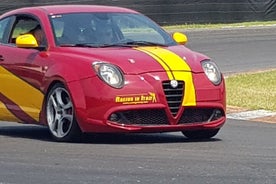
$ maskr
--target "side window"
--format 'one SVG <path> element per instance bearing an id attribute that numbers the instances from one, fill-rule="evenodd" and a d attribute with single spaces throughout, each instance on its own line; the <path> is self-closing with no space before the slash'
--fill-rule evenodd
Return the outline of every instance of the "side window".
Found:
<path id="1" fill-rule="evenodd" d="M 11 43 L 15 43 L 16 38 L 21 35 L 26 34 L 33 34 L 37 41 L 39 45 L 45 44 L 45 37 L 40 24 L 36 19 L 30 17 L 22 16 L 23 17 L 18 17 L 16 21 L 12 32 L 11 37 L 9 42 Z"/>
<path id="2" fill-rule="evenodd" d="M 7 30 L 9 24 L 10 18 L 8 18 L 10 17 L 6 18 L 2 20 L 0 20 L 0 43 L 3 43 L 4 41 L 4 37 Z"/>

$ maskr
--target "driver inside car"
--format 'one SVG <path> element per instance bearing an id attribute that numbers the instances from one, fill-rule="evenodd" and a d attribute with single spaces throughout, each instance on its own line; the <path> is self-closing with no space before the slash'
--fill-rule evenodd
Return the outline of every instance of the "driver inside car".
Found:
<path id="1" fill-rule="evenodd" d="M 45 36 L 43 31 L 42 30 L 40 25 L 37 25 L 36 27 L 32 29 L 29 33 L 31 33 L 36 39 L 37 43 L 40 47 L 40 45 L 45 45 Z"/>

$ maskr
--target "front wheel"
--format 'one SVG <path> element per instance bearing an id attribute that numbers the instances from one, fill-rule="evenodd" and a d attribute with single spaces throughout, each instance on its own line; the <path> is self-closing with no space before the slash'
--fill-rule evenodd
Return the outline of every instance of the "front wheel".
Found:
<path id="1" fill-rule="evenodd" d="M 214 137 L 218 133 L 220 129 L 213 129 L 211 130 L 202 130 L 186 131 L 182 131 L 182 132 L 187 138 L 192 139 L 208 139 Z"/>
<path id="2" fill-rule="evenodd" d="M 52 87 L 47 96 L 46 107 L 46 114 L 47 122 L 49 129 L 50 132 L 55 140 L 58 141 L 62 142 L 75 140 L 79 137 L 81 132 L 77 122 L 76 121 L 74 114 L 74 109 L 71 98 L 68 91 L 67 90 L 62 83 L 57 83 Z"/>

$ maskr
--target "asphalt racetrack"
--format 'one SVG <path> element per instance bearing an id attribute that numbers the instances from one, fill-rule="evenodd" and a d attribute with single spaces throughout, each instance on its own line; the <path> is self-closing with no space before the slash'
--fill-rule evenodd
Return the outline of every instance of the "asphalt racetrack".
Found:
<path id="1" fill-rule="evenodd" d="M 202 141 L 189 141 L 180 133 L 147 134 L 107 135 L 85 135 L 80 143 L 57 143 L 52 141 L 48 132 L 47 128 L 29 125 L 23 125 L 14 123 L 0 122 L 0 184 L 88 184 L 92 183 L 105 184 L 135 184 L 139 183 L 148 184 L 167 184 L 171 183 L 180 184 L 215 184 L 219 183 L 226 184 L 276 184 L 276 124 L 234 120 L 229 119 L 216 137 L 210 140 Z M 219 65 L 222 71 L 227 74 L 242 72 L 265 70 L 276 67 L 276 27 L 268 27 L 266 28 L 234 29 L 186 32 L 190 40 L 187 46 L 193 49 L 206 54 L 213 58 Z"/>

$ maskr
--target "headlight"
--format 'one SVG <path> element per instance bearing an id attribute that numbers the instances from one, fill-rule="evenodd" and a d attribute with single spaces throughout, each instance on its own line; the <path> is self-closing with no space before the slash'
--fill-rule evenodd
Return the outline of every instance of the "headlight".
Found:
<path id="1" fill-rule="evenodd" d="M 215 63 L 209 60 L 203 60 L 201 64 L 204 71 L 209 80 L 215 85 L 219 85 L 221 83 L 222 79 L 222 75 L 219 69 Z"/>
<path id="2" fill-rule="evenodd" d="M 94 62 L 92 65 L 94 69 L 100 78 L 109 85 L 115 88 L 119 88 L 123 87 L 124 82 L 124 78 L 122 73 L 120 69 L 116 66 L 108 63 L 98 62 Z"/>

